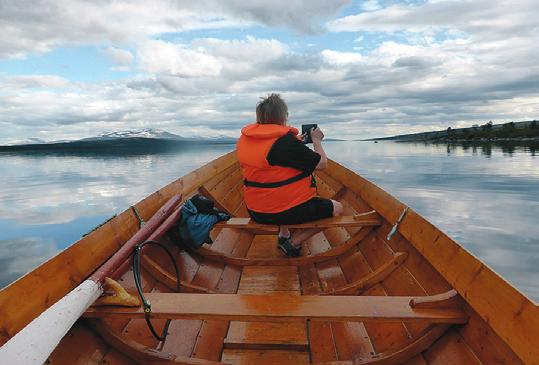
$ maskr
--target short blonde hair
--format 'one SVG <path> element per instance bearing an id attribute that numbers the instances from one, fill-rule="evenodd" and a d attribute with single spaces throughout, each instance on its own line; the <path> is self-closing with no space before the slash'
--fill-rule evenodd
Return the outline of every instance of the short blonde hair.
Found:
<path id="1" fill-rule="evenodd" d="M 280 95 L 273 93 L 262 99 L 257 105 L 256 109 L 257 123 L 260 124 L 278 124 L 283 125 L 286 123 L 288 116 L 288 108 L 286 102 L 282 99 Z"/>

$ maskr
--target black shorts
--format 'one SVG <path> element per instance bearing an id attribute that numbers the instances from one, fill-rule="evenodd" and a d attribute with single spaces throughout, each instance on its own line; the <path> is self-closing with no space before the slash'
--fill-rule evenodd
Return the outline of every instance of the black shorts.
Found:
<path id="1" fill-rule="evenodd" d="M 303 203 L 282 212 L 276 213 L 262 213 L 249 210 L 248 211 L 252 219 L 258 223 L 276 225 L 299 224 L 313 221 L 334 216 L 333 215 L 333 204 L 331 200 L 318 197 L 315 197 Z"/>

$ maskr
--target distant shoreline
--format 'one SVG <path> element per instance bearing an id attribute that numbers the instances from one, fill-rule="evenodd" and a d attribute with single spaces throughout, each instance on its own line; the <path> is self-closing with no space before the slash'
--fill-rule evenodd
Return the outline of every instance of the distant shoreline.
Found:
<path id="1" fill-rule="evenodd" d="M 188 147 L 204 145 L 223 145 L 234 144 L 238 141 L 236 139 L 198 140 L 182 140 L 154 138 L 119 138 L 103 140 L 85 140 L 45 143 L 36 143 L 12 145 L 0 145 L 0 153 L 5 152 L 41 151 L 62 152 L 74 151 L 77 152 L 87 151 L 124 150 L 142 150 L 165 151 Z M 330 142 L 345 141 L 340 139 L 328 138 L 324 140 Z"/>
<path id="2" fill-rule="evenodd" d="M 388 137 L 374 138 L 368 140 L 375 141 L 390 140 L 402 142 L 430 142 L 453 143 L 463 143 L 476 142 L 480 143 L 513 142 L 539 142 L 539 121 L 533 119 L 532 121 L 512 122 L 501 124 L 495 124 L 488 122 L 481 126 L 477 125 L 467 128 L 454 128 L 449 127 L 445 130 L 400 135 Z"/>
<path id="3" fill-rule="evenodd" d="M 0 146 L 0 153 L 22 153 L 26 152 L 31 153 L 43 152 L 60 153 L 87 153 L 91 154 L 116 152 L 120 153 L 150 153 L 172 151 L 184 148 L 191 148 L 203 145 L 221 145 L 234 144 L 236 140 L 188 141 L 173 140 L 150 138 L 126 138 L 124 139 L 98 140 L 88 141 L 79 141 L 52 143 L 34 144 L 10 145 Z"/>
<path id="4" fill-rule="evenodd" d="M 442 139 L 444 138 L 436 139 L 392 139 L 390 141 L 399 142 L 410 142 L 439 143 L 443 143 L 447 144 L 454 143 L 499 143 L 507 142 L 516 143 L 539 143 L 539 136 L 534 138 L 499 138 L 489 139 L 485 138 L 477 139 Z M 380 141 L 380 139 L 372 139 L 368 141 Z M 389 140 L 391 139 L 383 139 L 385 140 Z"/>

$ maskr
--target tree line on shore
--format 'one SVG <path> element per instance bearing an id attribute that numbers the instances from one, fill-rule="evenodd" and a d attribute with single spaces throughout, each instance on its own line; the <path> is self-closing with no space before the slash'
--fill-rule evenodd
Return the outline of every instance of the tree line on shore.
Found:
<path id="1" fill-rule="evenodd" d="M 539 121 L 535 120 L 528 122 L 515 124 L 514 122 L 510 122 L 499 125 L 495 125 L 490 121 L 480 126 L 476 125 L 470 128 L 454 130 L 450 127 L 447 128 L 445 135 L 435 135 L 433 139 L 454 140 L 487 140 L 510 139 L 516 139 L 539 138 Z"/>
<path id="2" fill-rule="evenodd" d="M 530 120 L 532 121 L 510 122 L 502 124 L 494 124 L 490 121 L 482 125 L 476 125 L 466 128 L 455 128 L 449 127 L 445 130 L 434 131 L 400 135 L 389 137 L 374 138 L 373 140 L 417 141 L 436 142 L 482 141 L 527 140 L 539 141 L 539 120 Z"/>

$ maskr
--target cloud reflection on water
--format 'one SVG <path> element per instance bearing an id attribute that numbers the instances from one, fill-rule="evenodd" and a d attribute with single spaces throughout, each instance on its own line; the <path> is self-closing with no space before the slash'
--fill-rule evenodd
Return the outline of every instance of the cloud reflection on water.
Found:
<path id="1" fill-rule="evenodd" d="M 207 162 L 232 149 L 233 145 L 210 145 L 194 147 L 174 153 L 121 157 L 99 156 L 86 157 L 65 155 L 61 156 L 31 155 L 0 156 L 0 169 L 6 172 L 0 184 L 0 219 L 14 219 L 27 224 L 42 224 L 67 223 L 80 216 L 111 214 L 122 210 L 173 180 L 199 167 Z"/>
<path id="2" fill-rule="evenodd" d="M 44 239 L 37 237 L 27 237 L 21 238 L 0 240 L 0 266 L 2 270 L 0 274 L 0 289 L 26 273 L 29 269 L 37 266 L 48 259 L 54 256 L 58 251 L 55 242 L 50 239 Z"/>

